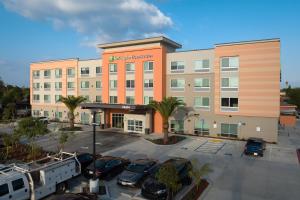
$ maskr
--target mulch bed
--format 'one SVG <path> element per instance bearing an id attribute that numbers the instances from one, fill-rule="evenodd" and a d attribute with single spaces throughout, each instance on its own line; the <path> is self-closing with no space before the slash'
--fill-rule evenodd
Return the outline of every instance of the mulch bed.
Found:
<path id="1" fill-rule="evenodd" d="M 68 127 L 64 127 L 59 129 L 61 131 L 81 131 L 82 129 L 82 127 L 76 127 L 72 128 Z"/>
<path id="2" fill-rule="evenodd" d="M 194 186 L 186 195 L 186 196 L 181 199 L 183 200 L 197 200 L 208 186 L 210 184 L 206 181 L 208 180 L 202 179 L 198 187 L 198 189 L 196 185 L 194 185 Z"/>
<path id="3" fill-rule="evenodd" d="M 147 139 L 150 141 L 154 143 L 154 144 L 163 145 L 170 145 L 175 144 L 187 138 L 183 136 L 181 136 L 173 135 L 169 137 L 168 141 L 169 142 L 165 144 L 163 140 L 163 138 L 153 139 Z"/>

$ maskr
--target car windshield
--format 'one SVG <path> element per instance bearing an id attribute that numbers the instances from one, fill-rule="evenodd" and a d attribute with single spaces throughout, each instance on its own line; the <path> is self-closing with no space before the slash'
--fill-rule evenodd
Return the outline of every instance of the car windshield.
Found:
<path id="1" fill-rule="evenodd" d="M 263 144 L 261 142 L 257 142 L 257 141 L 250 140 L 250 142 L 249 140 L 247 144 L 253 146 L 260 146 Z"/>
<path id="2" fill-rule="evenodd" d="M 107 161 L 101 160 L 96 160 L 95 162 L 96 168 L 103 168 L 105 166 L 106 162 Z"/>
<path id="3" fill-rule="evenodd" d="M 133 163 L 127 166 L 129 167 L 125 168 L 129 171 L 141 173 L 146 169 L 146 165 L 136 164 L 138 163 Z"/>

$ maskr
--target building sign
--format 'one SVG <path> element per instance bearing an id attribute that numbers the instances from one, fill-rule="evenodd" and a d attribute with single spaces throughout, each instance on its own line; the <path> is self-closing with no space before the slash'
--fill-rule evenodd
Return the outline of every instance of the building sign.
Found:
<path id="1" fill-rule="evenodd" d="M 153 55 L 145 54 L 147 55 L 142 55 L 134 56 L 136 55 L 130 56 L 109 56 L 109 62 L 113 62 L 119 60 L 126 60 L 124 61 L 129 60 L 144 59 L 149 59 L 153 58 Z"/>

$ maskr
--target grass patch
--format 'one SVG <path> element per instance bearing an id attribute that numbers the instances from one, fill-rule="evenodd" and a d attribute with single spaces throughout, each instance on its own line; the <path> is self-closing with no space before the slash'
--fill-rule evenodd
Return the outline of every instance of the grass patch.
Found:
<path id="1" fill-rule="evenodd" d="M 198 188 L 197 185 L 194 185 L 191 189 L 182 199 L 183 200 L 197 200 L 208 186 L 210 184 L 204 179 L 202 179 L 198 185 Z"/>
<path id="2" fill-rule="evenodd" d="M 82 127 L 73 127 L 75 128 L 68 127 L 64 127 L 59 129 L 61 131 L 82 131 Z"/>
<path id="3" fill-rule="evenodd" d="M 182 141 L 183 140 L 187 138 L 183 136 L 172 135 L 172 137 L 171 135 L 168 139 L 168 143 L 165 144 L 163 140 L 163 138 L 153 139 L 147 139 L 150 141 L 155 144 L 162 145 L 170 145 L 175 144 Z"/>

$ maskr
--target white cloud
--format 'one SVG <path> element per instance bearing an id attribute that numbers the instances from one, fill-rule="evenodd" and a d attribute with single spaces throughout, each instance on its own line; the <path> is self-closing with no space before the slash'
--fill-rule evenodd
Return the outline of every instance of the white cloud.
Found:
<path id="1" fill-rule="evenodd" d="M 135 38 L 140 38 L 148 36 L 161 34 L 173 26 L 172 19 L 164 14 L 154 5 L 143 0 L 61 0 L 2 0 L 3 3 L 6 9 L 13 11 L 27 18 L 38 20 L 51 22 L 56 29 L 65 27 L 69 27 L 82 34 L 84 37 L 82 44 L 91 46 L 95 46 L 96 43 L 110 42 L 116 40 L 123 40 Z"/>

